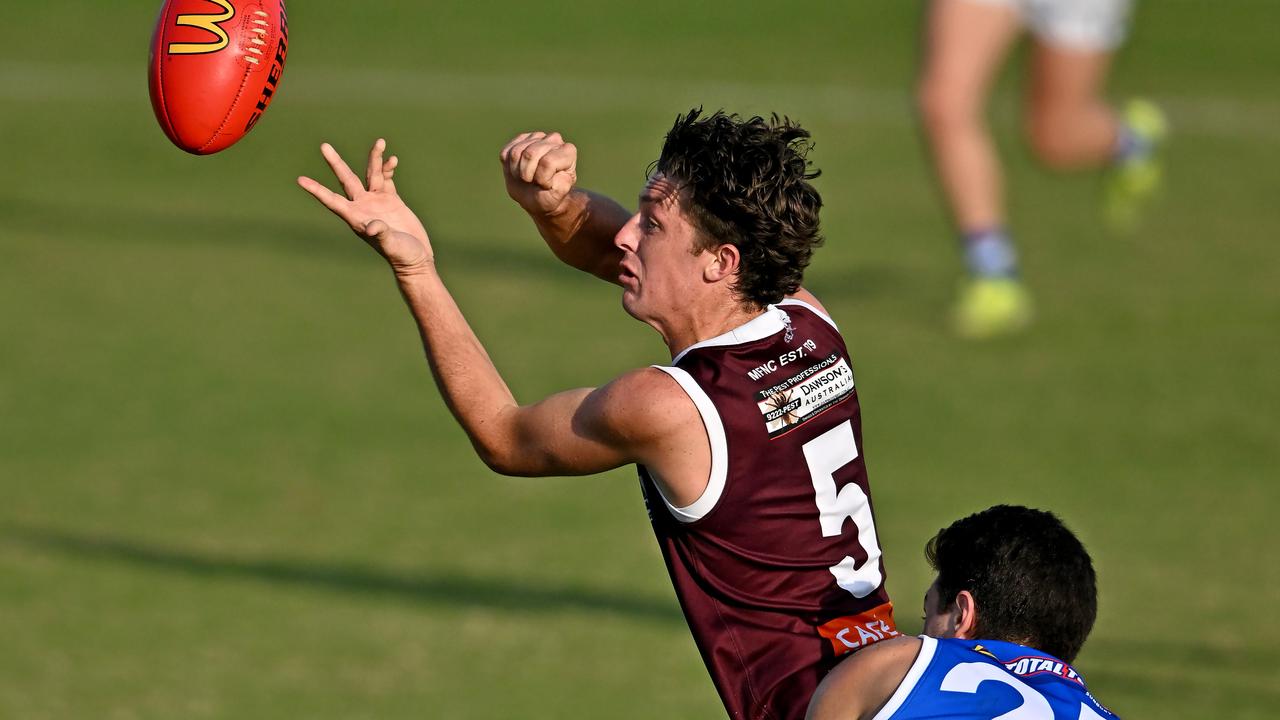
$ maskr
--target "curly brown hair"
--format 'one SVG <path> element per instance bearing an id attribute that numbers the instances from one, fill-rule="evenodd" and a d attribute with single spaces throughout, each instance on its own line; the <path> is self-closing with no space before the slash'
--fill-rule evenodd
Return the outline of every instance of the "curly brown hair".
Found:
<path id="1" fill-rule="evenodd" d="M 811 146 L 810 133 L 786 117 L 771 116 L 769 121 L 757 115 L 745 120 L 721 110 L 703 118 L 701 108 L 678 116 L 666 139 L 659 159 L 650 167 L 679 185 L 682 208 L 702 236 L 694 253 L 730 243 L 739 249 L 742 261 L 733 288 L 744 301 L 758 307 L 777 302 L 797 291 L 815 248 L 824 242 L 819 230 L 820 195 L 810 182 L 820 174 L 806 158 Z"/>

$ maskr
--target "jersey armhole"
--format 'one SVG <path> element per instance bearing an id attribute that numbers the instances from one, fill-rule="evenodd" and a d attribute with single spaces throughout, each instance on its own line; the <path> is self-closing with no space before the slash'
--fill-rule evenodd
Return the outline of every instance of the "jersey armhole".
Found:
<path id="1" fill-rule="evenodd" d="M 900 684 L 893 694 L 872 720 L 889 720 L 901 707 L 912 693 L 930 664 L 936 651 L 937 641 L 931 637 L 920 635 L 921 645 L 915 660 Z"/>
<path id="2" fill-rule="evenodd" d="M 778 306 L 794 305 L 806 308 L 824 321 L 834 329 L 838 331 L 838 327 L 833 319 L 824 312 L 808 302 L 794 298 L 786 298 L 778 303 Z"/>
<path id="3" fill-rule="evenodd" d="M 662 488 L 662 481 L 651 468 L 647 469 L 654 480 L 653 484 L 671 514 L 682 523 L 691 523 L 703 518 L 715 507 L 723 493 L 726 484 L 728 460 L 727 442 L 723 424 L 713 402 L 687 371 L 677 367 L 653 365 L 653 367 L 666 373 L 676 381 L 694 403 L 702 420 L 710 446 L 711 457 L 710 470 L 707 487 L 699 498 L 689 505 L 678 507 L 671 503 Z"/>

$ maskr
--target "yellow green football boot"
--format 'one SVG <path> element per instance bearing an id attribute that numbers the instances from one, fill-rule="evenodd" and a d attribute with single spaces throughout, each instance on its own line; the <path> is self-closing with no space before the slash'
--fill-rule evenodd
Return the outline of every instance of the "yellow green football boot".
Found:
<path id="1" fill-rule="evenodd" d="M 1105 218 L 1112 231 L 1121 234 L 1132 233 L 1138 226 L 1144 206 L 1157 194 L 1162 182 L 1161 147 L 1168 137 L 1169 125 L 1164 112 L 1152 102 L 1141 99 L 1132 99 L 1125 105 L 1121 120 L 1137 142 L 1141 144 L 1142 150 L 1117 159 L 1108 172 L 1106 179 L 1104 207 Z"/>
<path id="2" fill-rule="evenodd" d="M 953 312 L 954 331 L 961 337 L 971 339 L 982 339 L 1016 333 L 1026 328 L 1034 318 L 1030 297 L 1021 282 L 1013 278 L 975 278 L 965 282 Z"/>

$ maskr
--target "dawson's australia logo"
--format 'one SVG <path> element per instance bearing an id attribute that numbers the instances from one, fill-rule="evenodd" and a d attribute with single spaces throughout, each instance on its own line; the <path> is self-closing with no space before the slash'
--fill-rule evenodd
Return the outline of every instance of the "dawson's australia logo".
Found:
<path id="1" fill-rule="evenodd" d="M 755 398 L 771 439 L 786 433 L 834 405 L 850 397 L 854 389 L 854 375 L 846 360 L 836 353 L 832 354 L 801 372 L 757 393 Z"/>
<path id="2" fill-rule="evenodd" d="M 167 52 L 172 55 L 206 54 L 220 51 L 229 45 L 229 36 L 221 24 L 235 17 L 236 11 L 230 0 L 204 0 L 223 8 L 221 13 L 197 13 L 179 14 L 175 20 L 175 25 L 198 28 L 208 33 L 211 37 L 206 42 L 196 43 L 187 42 L 183 43 L 175 42 L 168 45 Z"/>

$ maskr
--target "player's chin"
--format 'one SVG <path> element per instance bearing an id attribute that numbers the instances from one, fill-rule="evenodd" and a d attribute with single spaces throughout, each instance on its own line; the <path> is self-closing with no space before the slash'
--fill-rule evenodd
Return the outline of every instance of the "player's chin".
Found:
<path id="1" fill-rule="evenodd" d="M 624 285 L 621 301 L 624 311 L 634 318 L 643 321 L 643 310 L 640 296 L 638 290 L 632 285 Z"/>

